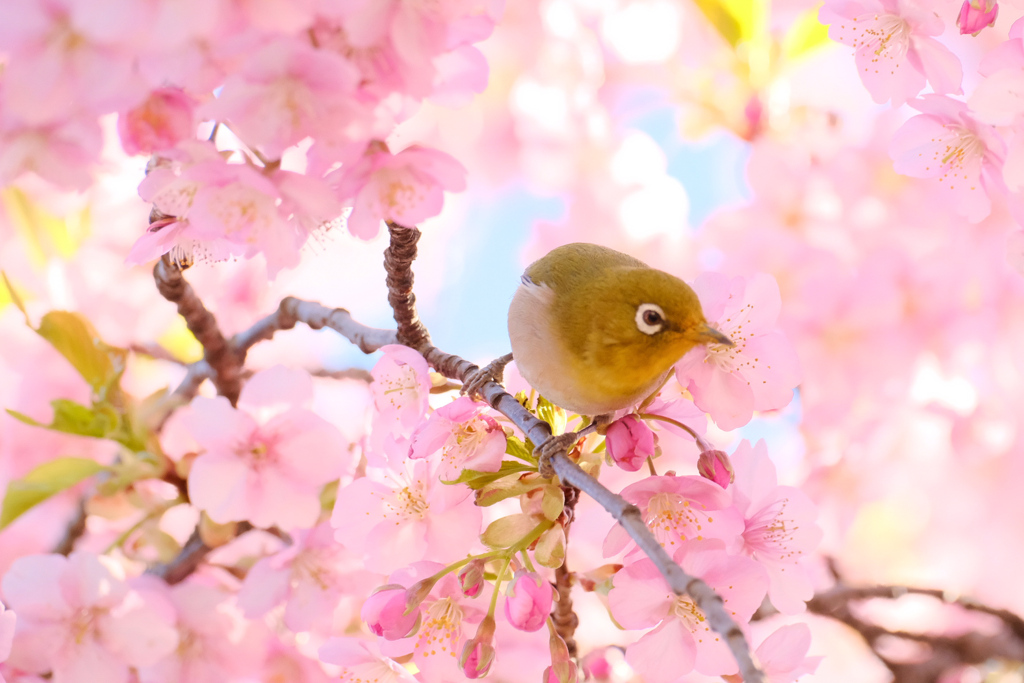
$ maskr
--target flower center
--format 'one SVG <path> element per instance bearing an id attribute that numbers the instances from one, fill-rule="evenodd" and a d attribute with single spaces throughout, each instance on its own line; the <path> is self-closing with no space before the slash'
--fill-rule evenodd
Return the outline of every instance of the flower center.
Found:
<path id="1" fill-rule="evenodd" d="M 427 657 L 440 654 L 447 654 L 454 658 L 458 655 L 457 650 L 458 640 L 461 634 L 461 624 L 464 615 L 462 609 L 453 601 L 449 598 L 441 598 L 432 604 L 426 611 L 426 618 L 415 646 L 417 654 L 423 657 Z"/>
<path id="2" fill-rule="evenodd" d="M 712 518 L 694 507 L 690 501 L 677 494 L 671 493 L 660 493 L 653 496 L 649 502 L 645 521 L 662 546 L 673 546 L 678 541 L 685 541 L 692 538 L 701 540 L 704 520 L 711 522 Z"/>

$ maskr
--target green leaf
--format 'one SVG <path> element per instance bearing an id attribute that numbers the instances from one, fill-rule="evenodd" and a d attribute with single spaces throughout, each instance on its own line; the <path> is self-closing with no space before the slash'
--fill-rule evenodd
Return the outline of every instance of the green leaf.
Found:
<path id="1" fill-rule="evenodd" d="M 98 411 L 70 400 L 64 399 L 56 399 L 50 402 L 54 412 L 53 418 L 50 424 L 41 423 L 26 415 L 10 409 L 6 409 L 8 414 L 26 424 L 71 434 L 100 438 L 106 437 L 117 427 L 117 415 L 109 408 L 105 411 Z"/>
<path id="2" fill-rule="evenodd" d="M 555 521 L 562 513 L 564 509 L 564 493 L 560 487 L 552 485 L 544 486 L 544 491 L 541 503 L 542 514 L 550 521 Z"/>
<path id="3" fill-rule="evenodd" d="M 107 345 L 100 339 L 88 320 L 76 313 L 64 311 L 51 311 L 43 317 L 36 332 L 45 339 L 68 360 L 79 373 L 91 386 L 95 395 L 105 399 L 109 388 L 116 384 L 124 370 L 128 351 Z"/>
<path id="4" fill-rule="evenodd" d="M 459 477 L 455 480 L 442 482 L 446 484 L 452 484 L 465 483 L 472 489 L 477 490 L 497 480 L 513 474 L 525 472 L 536 471 L 535 467 L 529 466 L 515 461 L 505 460 L 501 462 L 501 469 L 497 472 L 481 472 L 469 469 L 462 470 Z"/>
<path id="5" fill-rule="evenodd" d="M 476 506 L 486 507 L 509 498 L 521 495 L 537 488 L 541 485 L 539 477 L 522 478 L 517 476 L 509 476 L 495 481 L 480 488 L 476 496 Z"/>
<path id="6" fill-rule="evenodd" d="M 799 14 L 782 41 L 782 48 L 784 56 L 790 60 L 796 59 L 815 49 L 829 43 L 828 28 L 818 20 L 818 7 Z"/>
<path id="7" fill-rule="evenodd" d="M 536 414 L 542 420 L 548 423 L 551 429 L 553 434 L 562 434 L 565 430 L 567 420 L 565 411 L 540 395 L 537 400 Z"/>
<path id="8" fill-rule="evenodd" d="M 509 548 L 524 539 L 538 528 L 538 520 L 534 516 L 520 513 L 497 519 L 490 524 L 481 536 L 481 541 L 486 545 L 492 548 Z"/>
<path id="9" fill-rule="evenodd" d="M 513 435 L 507 437 L 506 446 L 506 454 L 510 455 L 516 458 L 535 465 L 538 464 L 531 451 L 522 440 Z"/>
<path id="10" fill-rule="evenodd" d="M 48 427 L 53 430 L 90 437 L 103 438 L 110 434 L 117 426 L 117 415 L 111 411 L 99 411 L 66 399 L 56 399 L 50 402 L 54 409 L 53 422 Z"/>
<path id="11" fill-rule="evenodd" d="M 9 482 L 0 511 L 0 529 L 4 528 L 21 515 L 39 503 L 60 492 L 107 468 L 90 459 L 67 457 L 45 463 L 34 469 L 22 478 Z"/>
<path id="12" fill-rule="evenodd" d="M 556 525 L 544 532 L 538 540 L 534 550 L 534 556 L 538 563 L 548 568 L 558 568 L 564 564 L 566 544 L 564 530 L 561 525 Z"/>

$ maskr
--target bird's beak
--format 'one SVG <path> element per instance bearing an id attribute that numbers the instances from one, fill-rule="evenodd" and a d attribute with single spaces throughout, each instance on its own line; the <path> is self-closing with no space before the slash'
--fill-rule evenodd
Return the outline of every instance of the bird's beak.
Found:
<path id="1" fill-rule="evenodd" d="M 733 347 L 735 344 L 730 338 L 718 330 L 706 324 L 698 329 L 698 343 L 707 344 L 721 344 L 727 347 Z"/>

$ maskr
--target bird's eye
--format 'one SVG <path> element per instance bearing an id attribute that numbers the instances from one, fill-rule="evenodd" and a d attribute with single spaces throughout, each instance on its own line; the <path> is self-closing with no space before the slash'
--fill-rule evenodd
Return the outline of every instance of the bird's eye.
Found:
<path id="1" fill-rule="evenodd" d="M 661 331 L 663 327 L 665 319 L 663 310 L 656 304 L 645 303 L 638 306 L 635 317 L 635 321 L 638 329 L 645 334 L 649 335 L 653 335 Z"/>

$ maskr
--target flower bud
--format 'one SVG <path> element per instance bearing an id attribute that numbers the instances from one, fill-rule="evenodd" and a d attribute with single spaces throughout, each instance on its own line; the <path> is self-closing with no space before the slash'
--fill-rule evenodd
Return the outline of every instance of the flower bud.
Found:
<path id="1" fill-rule="evenodd" d="M 552 666 L 546 668 L 543 674 L 543 683 L 577 683 L 578 677 L 577 665 L 571 659 L 567 647 L 563 639 L 556 633 L 552 633 L 549 639 Z"/>
<path id="2" fill-rule="evenodd" d="M 605 435 L 608 454 L 619 467 L 627 471 L 637 471 L 641 468 L 647 457 L 653 456 L 655 452 L 654 433 L 644 422 L 635 415 L 629 414 L 612 423 L 607 429 Z"/>
<path id="3" fill-rule="evenodd" d="M 701 476 L 715 482 L 725 489 L 735 480 L 735 474 L 727 454 L 719 450 L 705 450 L 699 455 L 697 466 L 698 471 Z"/>
<path id="4" fill-rule="evenodd" d="M 957 21 L 961 34 L 968 34 L 977 35 L 981 30 L 994 24 L 997 16 L 999 7 L 997 0 L 965 0 L 961 8 Z"/>
<path id="5" fill-rule="evenodd" d="M 388 584 L 378 588 L 364 602 L 361 612 L 361 617 L 373 633 L 388 640 L 397 640 L 410 636 L 418 629 L 421 612 L 417 609 L 406 615 L 407 603 L 405 587 L 395 584 Z"/>
<path id="6" fill-rule="evenodd" d="M 484 585 L 485 563 L 482 559 L 474 559 L 466 565 L 458 572 L 457 577 L 462 592 L 466 597 L 474 598 L 479 595 Z"/>
<path id="7" fill-rule="evenodd" d="M 551 610 L 553 599 L 553 587 L 536 573 L 518 570 L 508 586 L 505 604 L 505 614 L 510 624 L 519 630 L 531 632 L 539 630 L 544 624 L 547 617 Z"/>
<path id="8" fill-rule="evenodd" d="M 495 657 L 495 650 L 492 645 L 495 626 L 495 622 L 491 616 L 487 616 L 481 623 L 474 638 L 465 643 L 460 659 L 460 665 L 466 677 L 472 679 L 481 678 L 487 675 Z"/>

